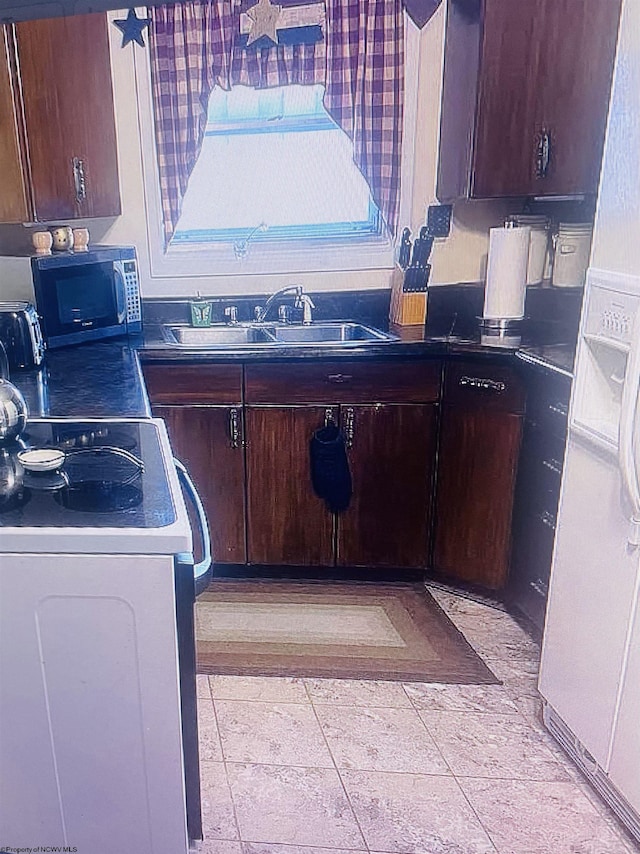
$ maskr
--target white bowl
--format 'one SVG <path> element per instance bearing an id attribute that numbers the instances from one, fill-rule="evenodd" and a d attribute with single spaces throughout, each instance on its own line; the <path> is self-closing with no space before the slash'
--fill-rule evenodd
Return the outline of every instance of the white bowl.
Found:
<path id="1" fill-rule="evenodd" d="M 17 456 L 20 463 L 27 471 L 36 472 L 47 472 L 54 471 L 62 465 L 65 459 L 65 453 L 61 450 L 50 448 L 42 449 L 29 449 L 19 452 Z"/>

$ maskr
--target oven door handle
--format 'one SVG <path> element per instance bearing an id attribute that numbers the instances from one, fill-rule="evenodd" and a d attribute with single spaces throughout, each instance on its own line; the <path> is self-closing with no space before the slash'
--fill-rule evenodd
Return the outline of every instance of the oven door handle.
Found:
<path id="1" fill-rule="evenodd" d="M 127 305 L 125 284 L 124 273 L 122 267 L 122 262 L 114 260 L 113 264 L 115 291 L 116 302 L 117 320 L 119 325 L 124 324 L 127 317 Z"/>
<path id="2" fill-rule="evenodd" d="M 194 577 L 196 580 L 205 575 L 211 566 L 212 560 L 210 532 L 203 504 L 194 484 L 184 464 L 174 457 L 174 462 L 180 482 L 189 498 L 193 504 L 197 512 L 204 553 L 202 560 L 194 565 Z"/>

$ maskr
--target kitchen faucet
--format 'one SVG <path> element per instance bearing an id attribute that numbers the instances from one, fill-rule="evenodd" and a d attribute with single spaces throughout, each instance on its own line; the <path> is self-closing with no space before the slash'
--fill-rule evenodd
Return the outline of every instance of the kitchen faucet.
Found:
<path id="1" fill-rule="evenodd" d="M 294 307 L 303 309 L 303 325 L 309 325 L 312 321 L 312 310 L 316 306 L 309 296 L 303 292 L 302 286 L 298 285 L 289 285 L 279 290 L 270 296 L 262 308 L 257 306 L 255 310 L 255 317 L 258 322 L 263 322 L 265 321 L 272 306 L 278 297 L 291 293 L 295 294 Z"/>

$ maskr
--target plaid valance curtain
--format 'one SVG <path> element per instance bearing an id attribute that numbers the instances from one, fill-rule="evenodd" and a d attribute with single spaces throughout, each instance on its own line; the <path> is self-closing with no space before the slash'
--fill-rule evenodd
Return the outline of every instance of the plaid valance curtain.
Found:
<path id="1" fill-rule="evenodd" d="M 315 44 L 279 45 L 267 48 L 239 46 L 240 15 L 247 7 L 246 0 L 190 0 L 151 8 L 150 36 L 152 81 L 158 163 L 163 212 L 165 242 L 168 246 L 177 224 L 188 181 L 200 152 L 206 126 L 208 99 L 215 84 L 226 89 L 238 84 L 262 88 L 283 85 L 325 83 L 325 108 L 353 142 L 353 158 L 369 185 L 374 199 L 392 235 L 396 230 L 399 189 L 404 80 L 404 30 L 401 0 L 326 0 L 326 39 Z"/>

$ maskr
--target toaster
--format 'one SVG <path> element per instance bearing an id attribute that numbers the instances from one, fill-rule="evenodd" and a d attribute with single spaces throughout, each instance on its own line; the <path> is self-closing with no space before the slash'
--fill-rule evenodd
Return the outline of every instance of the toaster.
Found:
<path id="1" fill-rule="evenodd" d="M 32 368 L 40 366 L 44 358 L 44 344 L 37 313 L 33 305 L 27 302 L 0 302 L 0 341 L 4 347 L 10 368 Z"/>

